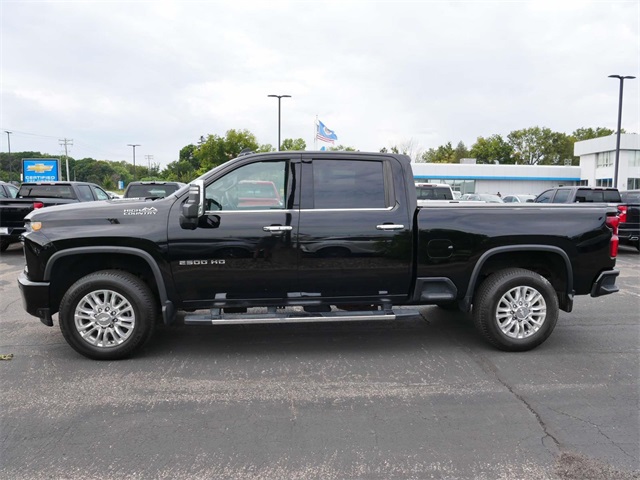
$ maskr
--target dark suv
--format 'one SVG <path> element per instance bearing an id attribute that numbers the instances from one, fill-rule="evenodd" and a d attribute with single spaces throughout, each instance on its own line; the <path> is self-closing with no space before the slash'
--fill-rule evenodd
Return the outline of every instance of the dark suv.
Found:
<path id="1" fill-rule="evenodd" d="M 128 184 L 123 196 L 125 198 L 163 198 L 173 193 L 186 185 L 180 182 L 148 181 L 136 181 Z"/>
<path id="2" fill-rule="evenodd" d="M 534 201 L 536 203 L 620 203 L 621 199 L 619 191 L 615 188 L 601 187 L 573 186 L 567 187 L 559 187 L 547 190 L 538 195 Z"/>

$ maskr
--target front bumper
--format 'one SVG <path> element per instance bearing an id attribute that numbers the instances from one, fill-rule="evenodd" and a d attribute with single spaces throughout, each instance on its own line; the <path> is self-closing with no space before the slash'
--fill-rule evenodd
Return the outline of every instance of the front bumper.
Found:
<path id="1" fill-rule="evenodd" d="M 49 302 L 49 298 L 50 282 L 34 282 L 29 280 L 23 271 L 18 278 L 18 282 L 22 297 L 23 307 L 28 313 L 39 318 L 46 326 L 53 326 L 53 322 Z"/>
<path id="2" fill-rule="evenodd" d="M 619 291 L 619 289 L 615 282 L 620 272 L 617 270 L 602 271 L 592 286 L 591 293 L 591 297 L 596 297 L 611 294 Z"/>

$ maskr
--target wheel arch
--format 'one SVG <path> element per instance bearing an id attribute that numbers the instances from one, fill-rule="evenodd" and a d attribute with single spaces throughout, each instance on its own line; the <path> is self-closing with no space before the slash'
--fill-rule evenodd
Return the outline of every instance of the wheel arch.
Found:
<path id="1" fill-rule="evenodd" d="M 559 305 L 562 310 L 570 312 L 573 304 L 573 271 L 570 259 L 566 252 L 559 247 L 548 245 L 528 245 L 524 244 L 498 247 L 488 250 L 480 257 L 471 274 L 465 296 L 461 301 L 461 310 L 470 311 L 474 296 L 479 286 L 486 277 L 498 270 L 511 267 L 524 268 L 538 273 L 547 279 L 553 286 L 558 296 Z"/>
<path id="2" fill-rule="evenodd" d="M 72 284 L 81 277 L 99 270 L 118 269 L 135 274 L 144 280 L 155 294 L 160 305 L 164 323 L 171 324 L 175 315 L 175 309 L 172 302 L 168 298 L 166 283 L 159 266 L 153 256 L 146 251 L 130 247 L 93 246 L 91 247 L 78 247 L 59 251 L 53 254 L 47 263 L 44 273 L 44 280 L 50 282 L 52 287 L 50 300 L 53 312 L 57 311 L 63 295 Z"/>

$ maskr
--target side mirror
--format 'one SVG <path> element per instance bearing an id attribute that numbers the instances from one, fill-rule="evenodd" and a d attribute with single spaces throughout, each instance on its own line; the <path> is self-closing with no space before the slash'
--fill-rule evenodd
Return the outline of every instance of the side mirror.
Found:
<path id="1" fill-rule="evenodd" d="M 197 228 L 199 218 L 204 215 L 204 180 L 196 180 L 190 184 L 188 198 L 182 206 L 182 213 L 180 217 L 180 228 L 193 230 Z"/>
<path id="2" fill-rule="evenodd" d="M 526 203 L 534 203 L 534 199 L 528 199 L 527 198 Z"/>

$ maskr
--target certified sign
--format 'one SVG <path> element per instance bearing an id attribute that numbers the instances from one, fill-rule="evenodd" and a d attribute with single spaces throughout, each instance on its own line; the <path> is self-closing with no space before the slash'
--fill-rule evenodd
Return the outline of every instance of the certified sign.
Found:
<path id="1" fill-rule="evenodd" d="M 59 180 L 58 173 L 58 159 L 23 159 L 23 182 L 50 182 Z"/>

